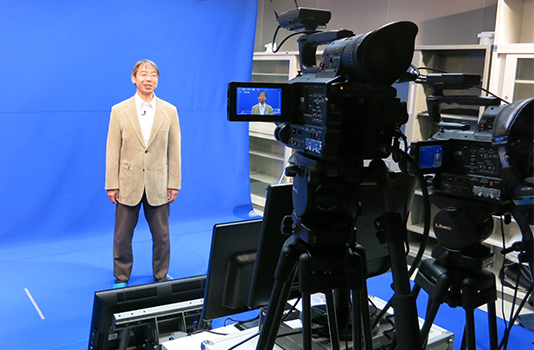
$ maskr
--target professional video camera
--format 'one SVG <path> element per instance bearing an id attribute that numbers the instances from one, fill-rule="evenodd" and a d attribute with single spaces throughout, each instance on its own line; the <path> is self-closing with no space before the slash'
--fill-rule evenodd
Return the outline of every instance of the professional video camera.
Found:
<path id="1" fill-rule="evenodd" d="M 384 216 L 380 220 L 391 263 L 396 294 L 395 308 L 403 320 L 396 325 L 400 349 L 414 349 L 420 346 L 416 305 L 410 289 L 405 253 L 405 222 L 399 212 L 406 211 L 409 200 L 400 199 L 400 208 L 395 204 L 390 175 L 382 160 L 398 149 L 402 135 L 400 128 L 408 119 L 406 105 L 396 97 L 396 90 L 391 85 L 407 72 L 412 59 L 417 26 L 411 22 L 395 22 L 365 34 L 355 35 L 350 30 L 317 31 L 330 20 L 330 11 L 315 9 L 297 8 L 277 16 L 280 27 L 302 34 L 298 40 L 301 71 L 297 77 L 284 84 L 239 82 L 230 82 L 228 92 L 228 120 L 233 121 L 264 121 L 276 123 L 275 138 L 295 151 L 286 170 L 286 175 L 293 177 L 293 213 L 283 221 L 283 232 L 292 234 L 284 244 L 277 267 L 274 286 L 265 323 L 258 344 L 258 349 L 272 349 L 297 264 L 299 288 L 303 297 L 303 342 L 308 345 L 311 338 L 309 293 L 324 292 L 327 297 L 329 324 L 332 341 L 338 341 L 337 324 L 344 328 L 349 325 L 348 316 L 352 314 L 352 339 L 362 339 L 362 329 L 367 346 L 372 344 L 365 282 L 367 276 L 365 247 L 358 245 L 356 217 L 363 211 L 359 204 L 360 185 L 370 182 L 379 189 L 377 195 L 384 199 Z M 315 64 L 318 45 L 326 45 L 319 65 Z M 370 167 L 364 166 L 364 160 L 372 160 Z M 400 197 L 412 198 L 413 192 Z M 353 300 L 349 304 L 349 289 Z"/>
<path id="2" fill-rule="evenodd" d="M 387 157 L 393 131 L 409 119 L 405 107 L 396 96 L 396 90 L 390 86 L 408 69 L 412 57 L 417 26 L 410 22 L 399 22 L 390 24 L 369 33 L 355 36 L 350 30 L 315 32 L 316 21 L 313 25 L 295 25 L 318 18 L 329 18 L 329 11 L 299 8 L 279 17 L 288 28 L 307 29 L 299 39 L 299 57 L 302 71 L 299 76 L 283 84 L 251 83 L 230 83 L 228 95 L 228 119 L 232 121 L 267 121 L 279 123 L 275 135 L 280 142 L 312 157 L 328 160 L 347 159 L 371 159 L 377 156 Z M 273 107 L 273 113 L 269 115 L 252 114 L 251 108 L 259 91 L 265 91 L 268 97 L 267 103 Z M 326 45 L 320 64 L 316 66 L 316 52 L 318 45 Z M 294 20 L 287 19 L 293 14 Z"/>
<path id="3" fill-rule="evenodd" d="M 439 129 L 429 140 L 413 142 L 411 146 L 411 152 L 417 160 L 420 169 L 425 173 L 434 175 L 430 184 L 433 191 L 433 201 L 441 208 L 448 208 L 441 211 L 436 215 L 434 230 L 442 244 L 452 249 L 461 249 L 487 238 L 492 233 L 493 225 L 490 215 L 502 215 L 510 212 L 512 208 L 519 210 L 524 209 L 527 223 L 532 224 L 532 211 L 534 200 L 533 112 L 534 98 L 518 101 L 508 105 L 502 104 L 499 98 L 491 96 L 445 95 L 442 91 L 450 89 L 467 89 L 480 84 L 480 76 L 473 74 L 437 73 L 427 75 L 425 84 L 432 88 L 432 93 L 427 99 L 429 116 Z M 441 121 L 440 109 L 445 104 L 484 106 L 485 109 L 474 131 L 465 124 L 445 123 Z M 462 208 L 462 215 L 457 211 L 451 211 L 451 207 Z"/>
<path id="4" fill-rule="evenodd" d="M 432 249 L 432 257 L 422 263 L 415 278 L 414 296 L 423 288 L 428 294 L 429 300 L 425 322 L 421 330 L 422 339 L 426 338 L 440 304 L 445 302 L 452 307 L 462 306 L 466 313 L 466 325 L 462 345 L 466 342 L 469 349 L 476 347 L 474 318 L 474 309 L 483 305 L 487 307 L 489 319 L 489 342 L 492 349 L 500 348 L 497 337 L 497 323 L 495 302 L 497 298 L 495 276 L 487 268 L 493 261 L 493 251 L 481 243 L 493 233 L 493 215 L 504 216 L 504 222 L 509 223 L 512 215 L 523 236 L 523 240 L 501 250 L 503 254 L 518 250 L 520 263 L 529 263 L 529 272 L 525 265 L 519 264 L 520 268 L 525 270 L 525 276 L 534 275 L 534 242 L 531 228 L 534 214 L 534 158 L 533 154 L 534 114 L 534 97 L 501 106 L 501 99 L 495 96 L 445 95 L 444 90 L 463 90 L 479 86 L 481 82 L 480 75 L 457 73 L 430 74 L 420 80 L 433 90 L 427 99 L 428 115 L 439 130 L 427 141 L 412 142 L 410 152 L 416 160 L 416 171 L 430 174 L 428 184 L 432 192 L 429 200 L 440 209 L 434 216 L 433 230 L 439 243 Z M 442 105 L 452 105 L 484 107 L 484 111 L 473 131 L 467 124 L 442 122 L 441 113 Z M 531 277 L 529 291 L 512 319 L 516 318 L 533 288 Z M 510 322 L 500 345 L 506 343 L 514 322 Z"/>

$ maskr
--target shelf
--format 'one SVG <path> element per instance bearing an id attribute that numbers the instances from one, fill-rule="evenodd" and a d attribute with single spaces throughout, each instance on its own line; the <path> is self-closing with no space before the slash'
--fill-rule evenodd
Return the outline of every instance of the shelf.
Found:
<path id="1" fill-rule="evenodd" d="M 270 153 L 265 152 L 261 152 L 252 150 L 249 150 L 249 154 L 252 155 L 261 157 L 265 158 L 279 161 L 283 162 L 285 161 L 283 157 L 277 156 Z"/>
<path id="2" fill-rule="evenodd" d="M 278 183 L 279 179 L 279 178 L 260 173 L 255 172 L 251 172 L 250 175 L 250 179 L 255 181 L 267 184 L 273 184 Z"/>

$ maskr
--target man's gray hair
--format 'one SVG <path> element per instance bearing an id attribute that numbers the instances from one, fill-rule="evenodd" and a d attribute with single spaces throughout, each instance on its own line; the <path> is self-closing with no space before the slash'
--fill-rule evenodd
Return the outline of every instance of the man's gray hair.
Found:
<path id="1" fill-rule="evenodd" d="M 137 71 L 138 71 L 140 66 L 143 65 L 150 65 L 156 72 L 159 78 L 159 70 L 156 64 L 152 61 L 147 59 L 143 59 L 143 60 L 138 61 L 134 66 L 132 70 L 132 76 L 136 76 Z"/>

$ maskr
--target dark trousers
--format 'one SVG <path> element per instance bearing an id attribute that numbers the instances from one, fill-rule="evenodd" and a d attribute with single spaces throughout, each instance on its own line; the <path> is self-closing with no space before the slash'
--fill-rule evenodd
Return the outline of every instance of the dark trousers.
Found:
<path id="1" fill-rule="evenodd" d="M 135 206 L 127 206 L 119 203 L 116 207 L 114 239 L 114 275 L 117 282 L 126 282 L 129 280 L 133 264 L 132 241 L 134 230 L 138 221 L 140 207 L 143 206 L 145 216 L 147 220 L 152 235 L 153 247 L 153 275 L 156 280 L 163 279 L 167 274 L 169 266 L 170 254 L 170 246 L 168 221 L 170 210 L 170 206 L 168 203 L 160 206 L 151 206 L 148 202 L 144 194 L 141 202 Z"/>

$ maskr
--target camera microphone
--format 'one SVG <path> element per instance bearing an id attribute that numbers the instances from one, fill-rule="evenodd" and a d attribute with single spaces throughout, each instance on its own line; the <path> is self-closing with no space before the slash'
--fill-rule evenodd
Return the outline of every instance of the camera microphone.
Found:
<path id="1" fill-rule="evenodd" d="M 146 110 L 142 112 L 144 113 L 140 114 L 143 116 L 147 115 L 146 114 Z"/>

